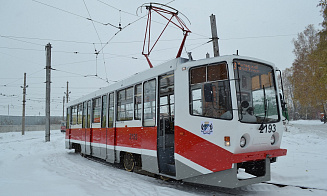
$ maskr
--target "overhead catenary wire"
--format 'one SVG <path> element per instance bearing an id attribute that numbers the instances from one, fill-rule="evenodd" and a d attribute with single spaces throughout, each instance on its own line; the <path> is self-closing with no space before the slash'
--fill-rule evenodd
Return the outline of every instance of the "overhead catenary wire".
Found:
<path id="1" fill-rule="evenodd" d="M 0 35 L 0 37 L 13 40 L 26 43 L 40 46 L 44 46 L 40 44 L 27 41 L 23 41 L 13 37 L 5 36 Z"/>
<path id="2" fill-rule="evenodd" d="M 120 28 L 116 26 L 108 22 L 108 23 L 99 22 L 99 21 L 91 19 L 92 18 L 85 17 L 80 15 L 66 10 L 50 5 L 36 0 L 31 0 L 33 1 L 40 4 L 50 7 L 54 9 L 56 9 L 69 14 L 85 19 L 91 21 L 98 23 L 102 25 L 106 25 L 104 26 L 108 25 L 118 29 Z"/>
<path id="3" fill-rule="evenodd" d="M 146 17 L 147 15 L 147 14 L 141 17 L 137 15 L 132 14 L 124 11 L 124 13 L 126 13 L 139 17 L 139 18 L 130 23 L 129 23 L 123 27 L 120 27 L 120 30 L 115 33 L 109 40 L 108 42 L 107 41 L 103 47 L 102 47 L 100 51 L 102 51 L 104 48 L 105 47 L 109 44 L 109 42 L 111 42 L 112 39 L 120 32 L 131 25 Z M 108 4 L 109 3 L 104 3 L 103 1 L 97 0 L 100 2 L 104 4 L 121 12 L 121 9 L 115 8 L 115 7 Z M 168 2 L 166 5 L 174 1 L 176 0 L 171 0 L 173 1 Z M 161 24 L 163 24 L 162 22 Z"/>
<path id="4" fill-rule="evenodd" d="M 103 51 L 102 49 L 102 53 L 103 59 L 104 67 L 106 78 L 106 82 L 109 83 L 108 80 L 107 72 L 106 68 L 106 64 Z M 92 20 L 92 24 L 97 35 L 100 42 L 100 43 L 103 43 L 102 42 L 98 32 L 95 26 L 93 21 Z M 99 54 L 96 49 L 95 47 L 96 63 L 96 71 L 95 75 L 97 76 L 98 75 L 97 72 L 97 64 L 98 54 Z M 85 2 L 85 0 L 83 0 L 84 4 L 90 18 L 92 18 L 88 8 Z M 101 46 L 102 48 L 102 44 L 101 44 Z M 120 29 L 120 26 L 119 27 Z"/>
<path id="5" fill-rule="evenodd" d="M 89 15 L 89 18 L 85 17 L 75 13 L 59 8 L 51 5 L 34 0 L 33 1 L 44 5 L 61 11 L 77 16 L 88 20 L 91 21 L 92 21 L 93 26 L 95 29 L 99 39 L 101 44 L 101 41 L 101 40 L 97 31 L 94 25 L 94 22 L 96 22 L 103 25 L 109 25 L 111 26 L 119 29 L 119 31 L 114 34 L 111 39 L 110 38 L 108 42 L 106 42 L 104 46 L 101 45 L 102 48 L 96 53 L 96 62 L 97 60 L 97 54 L 98 56 L 99 52 L 103 52 L 103 50 L 108 44 L 120 31 L 124 29 L 124 28 L 121 28 L 121 26 L 118 27 L 110 23 L 108 23 L 106 24 L 92 19 L 90 13 L 84 0 L 83 1 Z M 107 74 L 106 69 L 105 67 L 106 77 L 107 79 Z M 104 80 L 107 82 L 108 82 L 108 79 Z M 128 26 L 131 24 L 128 24 L 125 28 Z M 97 76 L 97 70 L 95 76 Z M 105 65 L 105 60 L 104 62 L 104 67 Z M 96 68 L 97 66 L 97 61 L 96 63 Z M 104 79 L 100 77 L 98 77 L 101 79 Z M 104 59 L 104 54 L 103 57 Z"/>

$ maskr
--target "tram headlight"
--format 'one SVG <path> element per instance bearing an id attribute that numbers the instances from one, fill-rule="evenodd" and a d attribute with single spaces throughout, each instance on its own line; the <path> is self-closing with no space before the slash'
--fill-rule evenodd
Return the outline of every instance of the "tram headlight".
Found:
<path id="1" fill-rule="evenodd" d="M 229 136 L 225 136 L 224 138 L 225 144 L 225 146 L 230 146 L 230 137 Z"/>
<path id="2" fill-rule="evenodd" d="M 272 146 L 273 145 L 274 145 L 276 141 L 274 133 L 271 137 L 270 141 Z"/>
<path id="3" fill-rule="evenodd" d="M 244 136 L 242 136 L 240 140 L 240 147 L 242 147 L 243 148 L 246 144 L 246 140 Z"/>

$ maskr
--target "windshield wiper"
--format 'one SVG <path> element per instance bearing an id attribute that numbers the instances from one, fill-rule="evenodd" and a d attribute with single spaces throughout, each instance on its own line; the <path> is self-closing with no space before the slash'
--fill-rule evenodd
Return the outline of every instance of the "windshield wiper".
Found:
<path id="1" fill-rule="evenodd" d="M 266 99 L 266 94 L 264 84 L 263 86 L 264 100 L 264 117 L 259 128 L 259 130 L 263 130 L 266 126 L 266 124 L 264 127 L 264 123 L 266 120 L 267 113 L 268 109 Z"/>

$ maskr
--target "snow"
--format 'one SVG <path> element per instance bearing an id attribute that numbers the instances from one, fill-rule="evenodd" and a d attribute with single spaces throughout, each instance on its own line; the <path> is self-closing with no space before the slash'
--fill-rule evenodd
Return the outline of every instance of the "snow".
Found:
<path id="1" fill-rule="evenodd" d="M 302 121 L 291 121 L 287 126 L 287 131 L 283 134 L 282 148 L 288 149 L 287 156 L 278 158 L 277 162 L 271 165 L 272 175 L 271 183 L 285 184 L 294 186 L 279 187 L 271 184 L 263 183 L 232 189 L 196 185 L 173 181 L 169 182 L 139 174 L 127 172 L 111 164 L 101 163 L 86 159 L 70 150 L 64 148 L 64 134 L 57 130 L 51 132 L 51 142 L 45 142 L 45 134 L 41 131 L 25 132 L 24 136 L 19 133 L 0 133 L 0 195 L 8 196 L 15 195 L 43 195 L 52 196 L 77 195 L 81 196 L 98 195 L 163 195 L 167 196 L 198 195 L 286 195 L 327 195 L 327 155 L 325 151 L 327 143 L 327 125 L 317 121 Z M 309 187 L 312 189 L 303 189 L 298 186 Z"/>

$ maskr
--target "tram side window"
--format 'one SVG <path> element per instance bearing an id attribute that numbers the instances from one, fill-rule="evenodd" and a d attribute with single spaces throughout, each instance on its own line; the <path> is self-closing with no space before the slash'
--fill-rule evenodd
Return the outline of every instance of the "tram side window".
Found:
<path id="1" fill-rule="evenodd" d="M 82 121 L 82 128 L 86 128 L 86 124 L 87 120 L 86 122 L 87 110 L 87 102 L 84 102 L 83 105 L 83 112 L 82 116 L 83 114 Z"/>
<path id="2" fill-rule="evenodd" d="M 156 114 L 156 82 L 155 80 L 151 80 L 151 81 L 144 82 L 144 89 L 143 91 L 144 95 L 143 99 L 144 97 L 143 104 L 144 102 L 143 109 L 143 114 L 144 116 L 143 121 L 143 125 L 146 126 L 155 126 Z"/>
<path id="3" fill-rule="evenodd" d="M 75 106 L 73 106 L 71 110 L 72 119 L 71 120 L 71 125 L 76 125 L 77 123 L 77 105 Z"/>
<path id="4" fill-rule="evenodd" d="M 231 101 L 230 94 L 230 89 L 227 71 L 227 63 L 220 63 L 216 64 L 198 67 L 192 68 L 190 71 L 190 111 L 191 115 L 202 116 L 213 118 L 226 119 L 232 119 Z"/>
<path id="5" fill-rule="evenodd" d="M 69 129 L 70 127 L 70 108 L 67 108 L 66 113 L 66 128 Z"/>
<path id="6" fill-rule="evenodd" d="M 103 95 L 105 96 L 102 96 L 102 108 L 101 112 L 102 110 L 101 121 L 101 127 L 104 128 L 106 127 L 106 123 L 107 109 L 107 95 Z"/>
<path id="7" fill-rule="evenodd" d="M 94 99 L 93 100 L 92 105 L 93 105 L 92 109 L 93 113 L 92 123 L 100 123 L 100 119 L 101 105 L 101 97 L 98 98 Z"/>
<path id="8" fill-rule="evenodd" d="M 83 108 L 82 104 L 79 104 L 77 110 L 78 108 L 77 117 L 78 120 L 77 121 L 77 124 L 82 124 L 82 120 Z"/>
<path id="9" fill-rule="evenodd" d="M 87 121 L 86 128 L 90 128 L 91 114 L 91 101 L 88 101 L 87 104 Z"/>
<path id="10" fill-rule="evenodd" d="M 134 119 L 136 120 L 140 120 L 141 118 L 141 114 L 142 110 L 141 112 L 142 106 L 141 108 L 142 100 L 142 85 L 140 84 L 135 86 L 134 104 Z"/>
<path id="11" fill-rule="evenodd" d="M 108 121 L 108 126 L 109 128 L 113 127 L 114 117 L 114 93 L 110 93 L 109 96 L 109 108 L 108 106 L 109 110 Z"/>
<path id="12" fill-rule="evenodd" d="M 120 91 L 118 91 L 117 112 L 117 119 L 118 121 L 122 121 L 133 120 L 133 87 L 129 87 L 131 88 L 124 89 Z"/>

